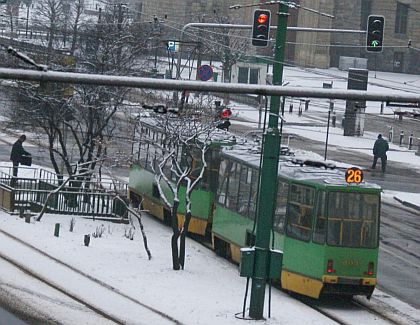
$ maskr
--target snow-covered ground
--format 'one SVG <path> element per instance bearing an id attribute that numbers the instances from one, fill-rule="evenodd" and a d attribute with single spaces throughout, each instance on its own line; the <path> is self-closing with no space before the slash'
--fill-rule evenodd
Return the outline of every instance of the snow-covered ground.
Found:
<path id="1" fill-rule="evenodd" d="M 12 241 L 0 231 L 0 252 L 58 286 L 63 287 L 74 296 L 86 299 L 88 303 L 108 312 L 128 324 L 163 324 L 164 320 L 159 321 L 149 310 L 142 310 L 138 304 L 126 304 L 116 301 L 116 293 L 121 293 L 149 307 L 159 310 L 184 324 L 243 324 L 243 320 L 236 319 L 235 314 L 241 313 L 245 293 L 246 279 L 239 277 L 237 266 L 230 263 L 196 242 L 188 240 L 187 245 L 186 267 L 184 271 L 173 271 L 171 267 L 171 255 L 170 244 L 171 230 L 152 218 L 144 215 L 143 220 L 153 259 L 148 260 L 138 228 L 132 241 L 124 237 L 125 230 L 130 226 L 117 224 L 104 224 L 105 232 L 101 238 L 92 238 L 88 247 L 83 244 L 84 235 L 93 233 L 103 222 L 77 218 L 73 233 L 69 231 L 70 216 L 45 215 L 41 221 L 28 223 L 23 219 L 0 212 L 0 229 L 26 242 L 96 280 L 92 282 L 57 263 L 53 263 L 43 256 L 31 253 L 29 248 Z M 278 290 L 272 290 L 271 303 L 271 318 L 258 323 L 266 324 L 336 324 L 331 320 L 290 296 Z M 71 308 L 76 308 L 69 303 L 67 307 L 60 300 L 47 305 L 45 297 L 39 294 L 38 288 L 31 285 L 31 290 L 35 290 L 36 295 L 29 295 L 27 289 L 23 295 L 27 304 L 31 304 L 39 313 L 49 314 L 50 318 L 62 324 L 75 324 L 74 321 L 82 319 L 84 324 L 99 324 L 89 310 L 78 308 L 76 318 L 71 316 Z M 420 319 L 419 311 L 400 301 L 391 299 L 392 305 L 400 311 L 397 317 L 404 322 L 404 314 L 416 319 Z M 2 289 L 15 293 L 26 289 L 17 276 L 14 282 Z M 377 300 L 390 300 L 389 296 L 377 291 L 373 297 Z M 59 237 L 53 236 L 56 222 L 61 224 Z M 98 286 L 98 282 L 102 282 L 116 289 L 111 290 Z M 54 293 L 48 293 L 50 299 L 54 299 Z M 374 324 L 386 324 L 378 319 Z M 266 295 L 266 308 L 269 299 Z M 4 277 L 0 273 L 0 281 Z"/>

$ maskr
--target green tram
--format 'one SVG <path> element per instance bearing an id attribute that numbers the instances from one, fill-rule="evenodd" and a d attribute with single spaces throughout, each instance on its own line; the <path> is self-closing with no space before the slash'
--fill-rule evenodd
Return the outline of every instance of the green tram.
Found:
<path id="1" fill-rule="evenodd" d="M 272 237 L 273 248 L 283 250 L 283 265 L 278 275 L 283 289 L 316 298 L 324 294 L 355 295 L 371 296 L 376 284 L 379 232 L 380 198 L 381 188 L 375 184 L 361 183 L 357 185 L 349 185 L 345 180 L 343 172 L 323 164 L 324 168 L 304 165 L 304 162 L 281 156 L 279 167 L 277 196 Z M 256 213 L 260 155 L 253 145 L 245 144 L 233 144 L 226 141 L 213 143 L 207 154 L 208 167 L 200 186 L 192 194 L 192 219 L 188 231 L 203 236 L 211 234 L 213 249 L 218 254 L 239 263 L 240 259 L 240 248 L 252 246 L 254 241 L 254 222 Z M 162 141 L 163 134 L 151 125 L 142 124 L 140 131 L 150 139 L 140 142 L 138 156 L 130 171 L 129 188 L 129 196 L 132 201 L 139 202 L 143 198 L 143 208 L 149 210 L 151 214 L 168 224 L 170 214 L 163 205 L 150 164 L 155 164 L 156 151 L 152 143 Z M 181 204 L 178 217 L 182 220 L 185 207 L 181 192 L 180 199 Z M 180 160 L 182 156 L 182 148 L 180 148 Z"/>
<path id="2" fill-rule="evenodd" d="M 281 159 L 279 166 L 277 195 L 272 238 L 273 248 L 283 250 L 283 264 L 279 274 L 283 289 L 316 298 L 323 294 L 362 295 L 370 297 L 375 287 L 378 255 L 380 200 L 381 188 L 374 184 L 363 183 L 356 185 L 349 185 L 345 180 L 344 173 L 323 163 L 311 164 L 325 167 L 306 166 L 303 160 Z M 230 257 L 233 261 L 240 262 L 240 248 L 253 246 L 253 233 L 257 195 L 260 155 L 246 152 L 241 147 L 230 150 L 224 150 L 221 155 L 217 199 L 213 218 L 212 233 L 214 249 L 218 254 Z"/>

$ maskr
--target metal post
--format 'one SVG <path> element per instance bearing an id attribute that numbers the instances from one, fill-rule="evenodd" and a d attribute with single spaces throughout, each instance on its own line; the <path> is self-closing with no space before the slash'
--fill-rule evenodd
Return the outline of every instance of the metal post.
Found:
<path id="1" fill-rule="evenodd" d="M 332 127 L 336 127 L 336 114 L 333 110 L 332 115 L 333 113 L 332 118 Z"/>
<path id="2" fill-rule="evenodd" d="M 291 114 L 293 111 L 293 102 L 291 102 L 289 108 L 289 113 Z"/>
<path id="3" fill-rule="evenodd" d="M 381 116 L 383 114 L 384 106 L 384 102 L 381 102 L 380 112 Z"/>
<path id="4" fill-rule="evenodd" d="M 389 131 L 389 135 L 388 138 L 390 143 L 392 143 L 393 139 L 393 127 L 391 126 Z"/>
<path id="5" fill-rule="evenodd" d="M 405 131 L 401 130 L 399 142 L 399 144 L 401 147 L 403 142 L 404 136 L 404 132 Z"/>
<path id="6" fill-rule="evenodd" d="M 59 237 L 60 225 L 60 223 L 56 223 L 55 226 L 54 231 L 54 235 L 55 237 Z"/>
<path id="7" fill-rule="evenodd" d="M 280 104 L 280 96 L 271 96 L 270 113 L 267 130 L 264 135 L 262 168 L 260 172 L 260 187 L 258 193 L 258 206 L 256 222 L 256 232 L 255 251 L 254 274 L 252 278 L 251 298 L 249 316 L 255 319 L 263 319 L 263 314 L 266 282 L 268 270 L 267 268 L 270 256 L 269 246 L 272 227 L 272 218 L 274 214 L 274 207 L 273 203 L 276 199 L 279 154 L 281 139 L 281 135 L 278 127 Z M 273 85 L 282 85 L 284 50 L 286 38 L 286 34 L 288 10 L 288 6 L 283 4 L 279 4 L 278 23 L 278 27 L 276 35 L 275 60 L 273 67 Z"/>
<path id="8" fill-rule="evenodd" d="M 328 143 L 329 133 L 330 119 L 331 111 L 328 111 L 328 119 L 327 126 L 326 141 L 325 145 L 324 160 L 327 160 L 327 153 Z"/>
<path id="9" fill-rule="evenodd" d="M 28 28 L 29 14 L 29 10 L 30 6 L 31 5 L 27 4 L 27 8 L 26 23 L 26 31 L 25 35 L 27 38 L 28 34 Z"/>
<path id="10" fill-rule="evenodd" d="M 308 111 L 309 105 L 310 100 L 305 100 L 305 111 Z"/>
<path id="11" fill-rule="evenodd" d="M 414 139 L 413 134 L 412 132 L 409 137 L 409 142 L 408 149 L 411 150 L 413 145 L 413 137 Z"/>

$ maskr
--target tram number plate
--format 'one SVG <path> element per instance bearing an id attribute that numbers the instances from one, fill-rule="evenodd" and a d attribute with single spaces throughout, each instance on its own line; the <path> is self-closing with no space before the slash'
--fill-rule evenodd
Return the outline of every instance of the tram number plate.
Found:
<path id="1" fill-rule="evenodd" d="M 346 182 L 350 184 L 358 184 L 362 182 L 363 180 L 363 171 L 360 169 L 356 167 L 351 167 L 346 170 L 345 177 Z"/>

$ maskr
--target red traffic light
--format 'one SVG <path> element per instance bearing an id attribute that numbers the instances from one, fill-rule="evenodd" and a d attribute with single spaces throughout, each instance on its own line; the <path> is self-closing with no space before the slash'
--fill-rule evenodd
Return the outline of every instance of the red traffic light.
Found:
<path id="1" fill-rule="evenodd" d="M 268 19 L 268 15 L 264 14 L 260 14 L 257 19 L 258 23 L 261 24 L 265 24 Z"/>
<path id="2" fill-rule="evenodd" d="M 232 111 L 231 110 L 227 108 L 228 109 L 223 109 L 220 114 L 220 116 L 222 119 L 226 119 L 228 118 L 232 115 Z"/>

